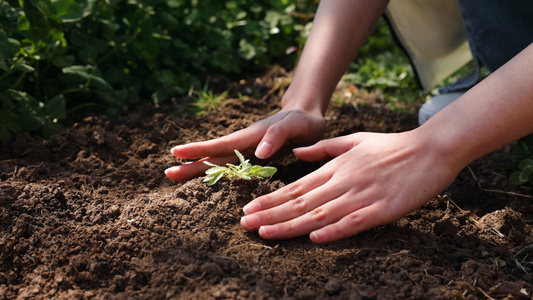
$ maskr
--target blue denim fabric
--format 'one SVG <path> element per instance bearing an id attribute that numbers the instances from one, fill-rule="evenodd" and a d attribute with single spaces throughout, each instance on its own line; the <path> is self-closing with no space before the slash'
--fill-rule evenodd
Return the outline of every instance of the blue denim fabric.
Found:
<path id="1" fill-rule="evenodd" d="M 456 91 L 463 91 L 475 85 L 480 79 L 480 68 L 483 64 L 489 71 L 493 72 L 508 61 L 533 42 L 533 0 L 512 0 L 508 1 L 498 0 L 456 0 L 463 19 L 466 33 L 476 66 L 476 70 L 471 74 L 450 85 L 441 88 L 439 92 L 444 93 Z"/>

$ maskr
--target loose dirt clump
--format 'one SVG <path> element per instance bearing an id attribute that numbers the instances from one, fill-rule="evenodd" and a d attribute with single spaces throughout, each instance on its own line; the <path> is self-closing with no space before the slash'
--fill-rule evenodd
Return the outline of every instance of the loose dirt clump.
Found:
<path id="1" fill-rule="evenodd" d="M 98 116 L 91 116 L 69 127 L 65 133 L 48 141 L 22 134 L 3 146 L 0 155 L 0 299 L 403 299 L 530 299 L 533 291 L 533 238 L 530 227 L 533 216 L 532 189 L 509 186 L 503 175 L 493 172 L 492 163 L 509 160 L 510 145 L 471 164 L 457 179 L 453 185 L 426 205 L 397 221 L 340 241 L 324 245 L 315 245 L 306 237 L 280 241 L 264 241 L 254 232 L 246 232 L 239 225 L 243 206 L 252 199 L 275 190 L 320 167 L 321 163 L 304 163 L 289 155 L 267 163 L 279 169 L 270 180 L 223 181 L 210 188 L 198 178 L 187 182 L 172 182 L 164 176 L 164 169 L 183 162 L 172 157 L 168 151 L 175 145 L 218 137 L 245 127 L 277 110 L 282 89 L 254 84 L 245 85 L 270 96 L 260 100 L 254 98 L 232 99 L 206 116 L 193 116 L 178 105 L 145 106 L 124 114 L 114 121 Z M 355 101 L 332 105 L 326 117 L 329 137 L 361 131 L 396 132 L 416 127 L 416 116 L 392 111 L 386 102 L 371 94 L 364 94 Z"/>

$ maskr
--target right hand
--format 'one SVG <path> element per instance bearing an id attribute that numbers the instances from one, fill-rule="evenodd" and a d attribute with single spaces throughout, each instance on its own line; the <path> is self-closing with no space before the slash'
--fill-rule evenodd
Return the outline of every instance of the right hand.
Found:
<path id="1" fill-rule="evenodd" d="M 402 217 L 424 204 L 451 184 L 464 165 L 457 163 L 453 155 L 443 156 L 437 143 L 428 145 L 420 129 L 406 132 L 389 134 L 361 132 L 349 135 L 321 141 L 311 146 L 294 149 L 294 153 L 300 160 L 312 162 L 333 158 L 319 169 L 269 194 L 256 198 L 243 207 L 245 215 L 241 220 L 241 226 L 247 230 L 256 230 L 263 239 L 286 239 L 308 234 L 311 240 L 316 243 L 332 242 L 358 233 L 373 227 L 389 223 Z"/>
<path id="2" fill-rule="evenodd" d="M 178 181 L 188 180 L 202 175 L 209 167 L 202 162 L 206 160 L 218 165 L 224 165 L 228 163 L 234 163 L 238 161 L 233 149 L 239 150 L 246 158 L 254 154 L 257 158 L 266 159 L 271 157 L 282 148 L 291 148 L 313 144 L 323 137 L 325 130 L 325 122 L 321 113 L 312 113 L 297 109 L 283 109 L 277 113 L 246 128 L 233 133 L 226 136 L 207 141 L 191 143 L 174 147 L 171 151 L 175 157 L 183 159 L 199 159 L 199 160 L 170 168 L 165 171 L 166 176 L 170 179 Z"/>

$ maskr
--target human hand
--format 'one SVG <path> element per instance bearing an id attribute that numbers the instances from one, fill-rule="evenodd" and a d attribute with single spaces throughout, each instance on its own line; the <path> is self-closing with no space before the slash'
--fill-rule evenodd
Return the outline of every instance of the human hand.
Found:
<path id="1" fill-rule="evenodd" d="M 186 180 L 202 175 L 209 167 L 202 162 L 206 160 L 218 165 L 224 165 L 228 163 L 235 163 L 237 159 L 234 153 L 235 148 L 248 158 L 255 152 L 255 156 L 261 159 L 266 159 L 271 157 L 283 147 L 299 146 L 312 144 L 322 138 L 325 130 L 325 122 L 321 114 L 306 112 L 298 109 L 282 110 L 277 113 L 246 128 L 223 137 L 207 141 L 192 143 L 174 147 L 171 151 L 174 156 L 184 159 L 199 159 L 197 161 L 170 168 L 165 171 L 166 176 L 170 179 L 179 181 Z"/>
<path id="2" fill-rule="evenodd" d="M 286 239 L 310 233 L 310 239 L 316 243 L 330 242 L 350 236 L 373 227 L 389 223 L 407 214 L 425 203 L 452 183 L 460 169 L 426 145 L 412 131 L 397 134 L 358 133 L 347 136 L 321 141 L 310 147 L 295 149 L 294 153 L 299 158 L 306 161 L 317 161 L 332 157 L 336 157 L 318 170 L 276 191 L 253 200 L 243 208 L 245 215 L 241 220 L 241 226 L 247 230 L 258 230 L 260 236 L 266 239 Z"/>

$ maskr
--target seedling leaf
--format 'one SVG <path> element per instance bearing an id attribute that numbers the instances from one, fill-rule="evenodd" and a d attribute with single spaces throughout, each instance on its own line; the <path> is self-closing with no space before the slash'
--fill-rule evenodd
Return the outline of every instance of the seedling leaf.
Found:
<path id="1" fill-rule="evenodd" d="M 267 167 L 261 167 L 256 170 L 253 170 L 251 176 L 270 177 L 274 175 L 277 171 L 277 169 L 273 167 L 265 166 Z"/>
<path id="2" fill-rule="evenodd" d="M 227 169 L 226 168 L 221 166 L 213 166 L 213 167 L 205 171 L 206 175 L 211 175 L 216 173 L 223 172 Z"/>
<path id="3" fill-rule="evenodd" d="M 237 156 L 238 157 L 241 164 L 242 165 L 246 164 L 245 158 L 244 157 L 239 151 L 235 149 L 234 151 Z"/>
<path id="4" fill-rule="evenodd" d="M 247 180 L 250 180 L 255 177 L 264 177 L 262 178 L 271 177 L 278 170 L 273 167 L 263 167 L 259 165 L 254 165 L 250 164 L 238 150 L 233 150 L 239 159 L 241 165 L 234 165 L 227 162 L 226 167 L 217 165 L 204 160 L 204 164 L 212 167 L 205 171 L 206 176 L 202 182 L 208 182 L 208 186 L 211 186 L 217 183 L 220 179 L 225 178 L 230 179 L 239 178 Z"/>
<path id="5" fill-rule="evenodd" d="M 226 172 L 218 172 L 220 173 L 215 173 L 210 176 L 206 177 L 204 180 L 204 182 L 208 181 L 208 186 L 211 186 L 217 183 L 220 179 L 224 177 L 225 173 Z"/>
<path id="6" fill-rule="evenodd" d="M 209 166 L 213 167 L 217 167 L 219 166 L 208 161 L 203 161 L 203 163 Z"/>

